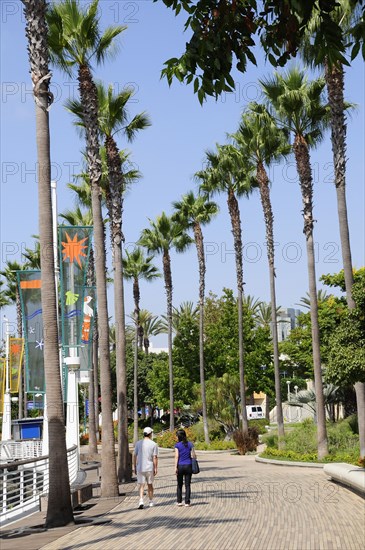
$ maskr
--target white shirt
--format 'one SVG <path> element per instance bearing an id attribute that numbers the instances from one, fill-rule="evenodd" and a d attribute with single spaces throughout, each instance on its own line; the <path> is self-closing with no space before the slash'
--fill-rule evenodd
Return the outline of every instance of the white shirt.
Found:
<path id="1" fill-rule="evenodd" d="M 136 443 L 134 451 L 135 455 L 137 458 L 137 473 L 142 472 L 154 471 L 153 461 L 153 457 L 158 455 L 158 448 L 157 444 L 147 437 L 142 440 L 140 440 Z"/>

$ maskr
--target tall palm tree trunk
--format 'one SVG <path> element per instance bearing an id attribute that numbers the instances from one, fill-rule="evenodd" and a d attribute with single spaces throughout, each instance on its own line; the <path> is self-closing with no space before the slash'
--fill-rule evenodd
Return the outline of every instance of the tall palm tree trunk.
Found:
<path id="1" fill-rule="evenodd" d="M 318 458 L 322 460 L 328 453 L 325 407 L 324 402 L 321 366 L 320 345 L 320 338 L 318 316 L 318 308 L 314 250 L 313 233 L 313 185 L 309 153 L 307 144 L 303 137 L 296 135 L 294 142 L 294 152 L 300 181 L 303 205 L 304 228 L 303 230 L 306 238 L 307 258 L 310 304 L 310 309 L 312 332 L 312 343 L 314 374 L 314 380 L 316 399 L 317 429 Z"/>
<path id="2" fill-rule="evenodd" d="M 41 297 L 44 333 L 44 360 L 47 395 L 47 409 L 49 428 L 49 488 L 46 527 L 64 526 L 74 521 L 71 503 L 62 394 L 59 361 L 56 288 L 54 274 L 55 268 L 53 254 L 46 254 L 47 250 L 53 249 L 53 226 L 51 196 L 51 170 L 49 116 L 48 111 L 53 99 L 49 91 L 49 82 L 51 75 L 48 68 L 48 50 L 47 37 L 48 31 L 45 18 L 47 3 L 43 0 L 24 0 L 29 59 L 34 90 L 36 117 L 36 134 L 38 165 L 38 187 L 39 233 L 41 256 L 41 272 L 42 288 Z"/>
<path id="3" fill-rule="evenodd" d="M 171 264 L 170 257 L 168 251 L 164 251 L 163 258 L 163 269 L 167 303 L 168 338 L 168 353 L 169 375 L 169 394 L 170 416 L 170 425 L 169 427 L 170 431 L 174 431 L 175 424 L 174 421 L 174 404 L 173 381 L 172 347 L 172 297 L 173 289 L 172 285 Z"/>
<path id="4" fill-rule="evenodd" d="M 331 67 L 325 62 L 325 73 L 331 117 L 330 121 L 331 125 L 331 138 L 334 163 L 336 193 L 341 246 L 345 283 L 347 304 L 349 309 L 354 309 L 356 305 L 352 296 L 353 275 L 351 250 L 347 210 L 346 193 L 346 124 L 344 110 L 344 72 L 341 64 L 335 65 Z M 365 456 L 365 384 L 361 382 L 356 382 L 355 387 L 358 415 L 359 433 L 361 456 Z"/>
<path id="5" fill-rule="evenodd" d="M 348 306 L 351 309 L 356 307 L 351 291 L 353 283 L 352 261 L 347 211 L 346 194 L 346 124 L 344 112 L 345 108 L 344 103 L 344 75 L 343 68 L 341 64 L 330 67 L 327 62 L 325 65 L 325 73 L 331 117 L 330 119 L 331 127 L 331 139 L 334 163 L 335 179 L 340 236 L 346 291 L 346 295 Z"/>
<path id="6" fill-rule="evenodd" d="M 118 496 L 119 490 L 116 469 L 113 422 L 112 415 L 110 356 L 109 342 L 107 296 L 105 269 L 106 263 L 104 228 L 102 216 L 100 183 L 101 173 L 101 163 L 99 150 L 98 129 L 98 110 L 97 91 L 88 66 L 81 65 L 78 74 L 80 96 L 83 109 L 83 117 L 85 125 L 87 149 L 87 156 L 92 198 L 92 210 L 94 226 L 95 258 L 96 285 L 98 306 L 99 334 L 100 373 L 102 403 L 102 468 L 101 493 L 103 497 L 109 497 Z"/>
<path id="7" fill-rule="evenodd" d="M 274 258 L 273 216 L 270 197 L 269 180 L 265 169 L 262 163 L 259 163 L 257 170 L 257 180 L 259 184 L 260 196 L 264 215 L 266 232 L 267 246 L 267 254 L 269 266 L 270 288 L 272 337 L 273 347 L 275 391 L 277 414 L 277 418 L 279 441 L 280 448 L 283 443 L 283 439 L 285 435 L 284 430 L 284 424 L 282 406 L 280 377 L 279 358 L 278 333 L 277 327 L 276 308 L 275 268 Z"/>
<path id="8" fill-rule="evenodd" d="M 246 404 L 246 392 L 244 376 L 244 340 L 243 333 L 244 329 L 243 324 L 243 269 L 242 246 L 242 237 L 240 215 L 238 202 L 232 189 L 229 189 L 227 202 L 232 226 L 232 230 L 234 241 L 234 245 L 236 266 L 237 288 L 238 312 L 239 353 L 239 366 L 240 388 L 240 396 L 242 423 L 242 430 L 247 433 L 248 429 L 248 424 Z"/>
<path id="9" fill-rule="evenodd" d="M 205 288 L 205 276 L 206 270 L 204 254 L 204 244 L 202 231 L 199 223 L 194 223 L 193 228 L 197 252 L 199 269 L 199 356 L 200 378 L 202 405 L 203 423 L 205 443 L 210 444 L 209 435 L 208 422 L 206 397 L 205 378 L 204 346 L 204 310 Z"/>
<path id="10" fill-rule="evenodd" d="M 133 440 L 135 445 L 138 440 L 138 344 L 140 328 L 139 323 L 139 300 L 140 294 L 139 289 L 138 278 L 136 277 L 133 283 L 133 291 L 135 306 L 135 336 L 134 359 L 134 365 L 133 378 L 134 382 L 133 387 L 133 391 L 134 423 L 134 429 Z"/>
<path id="11" fill-rule="evenodd" d="M 107 137 L 105 143 L 109 178 L 110 194 L 110 210 L 114 273 L 115 334 L 116 346 L 116 359 L 118 419 L 118 460 L 117 469 L 119 482 L 129 482 L 132 477 L 131 464 L 128 441 L 128 416 L 126 370 L 125 314 L 122 245 L 124 239 L 122 231 L 122 212 L 123 178 L 121 162 L 117 145 L 113 137 Z"/>

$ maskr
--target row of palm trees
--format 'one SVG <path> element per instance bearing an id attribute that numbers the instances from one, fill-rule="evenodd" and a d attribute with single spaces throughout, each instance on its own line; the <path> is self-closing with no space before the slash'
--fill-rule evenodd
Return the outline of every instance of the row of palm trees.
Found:
<path id="1" fill-rule="evenodd" d="M 52 241 L 52 220 L 50 191 L 49 110 L 51 105 L 49 60 L 71 75 L 76 73 L 79 84 L 80 103 L 67 106 L 77 114 L 85 135 L 87 168 L 87 181 L 91 191 L 91 207 L 94 230 L 96 287 L 98 305 L 100 377 L 102 400 L 103 443 L 102 448 L 102 496 L 118 495 L 118 481 L 128 480 L 128 453 L 125 349 L 125 323 L 124 319 L 122 203 L 126 182 L 121 155 L 114 138 L 116 131 L 123 130 L 128 138 L 149 123 L 143 113 L 128 134 L 126 120 L 121 120 L 119 107 L 126 108 L 120 96 L 114 97 L 111 89 L 101 91 L 95 82 L 91 63 L 102 63 L 111 51 L 115 39 L 125 28 L 113 25 L 101 33 L 97 10 L 99 0 L 94 0 L 83 10 L 76 0 L 65 0 L 48 8 L 45 1 L 23 0 L 27 24 L 28 49 L 36 106 L 36 121 L 39 174 L 39 224 L 40 250 L 46 250 Z M 217 151 L 207 153 L 208 168 L 196 174 L 200 187 L 198 196 L 188 199 L 189 194 L 176 204 L 175 214 L 171 217 L 163 213 L 142 232 L 140 242 L 148 251 L 162 254 L 164 283 L 166 287 L 170 386 L 170 411 L 173 412 L 172 325 L 172 303 L 173 292 L 170 250 L 183 251 L 192 241 L 186 230 L 192 228 L 197 248 L 199 262 L 200 350 L 200 377 L 204 394 L 203 311 L 205 269 L 201 225 L 207 222 L 203 214 L 192 214 L 190 209 L 198 200 L 206 207 L 212 193 L 226 192 L 235 247 L 239 320 L 239 363 L 242 428 L 247 429 L 245 400 L 244 347 L 242 324 L 243 283 L 242 236 L 238 198 L 251 192 L 254 187 L 259 186 L 265 215 L 270 271 L 274 353 L 277 353 L 273 249 L 272 216 L 269 198 L 269 183 L 265 168 L 269 161 L 264 150 L 267 144 L 264 132 L 260 138 L 262 149 L 258 155 L 254 138 L 250 147 L 244 128 L 266 125 L 274 142 L 278 140 L 274 148 L 278 156 L 285 154 L 285 137 L 291 133 L 303 198 L 304 230 L 307 246 L 309 284 L 313 338 L 313 354 L 317 403 L 319 457 L 327 453 L 319 344 L 318 319 L 313 247 L 312 181 L 309 150 L 320 138 L 327 119 L 332 121 L 332 141 L 338 169 L 336 176 L 341 227 L 348 222 L 344 218 L 345 181 L 343 176 L 345 163 L 345 131 L 343 94 L 341 103 L 341 67 L 328 63 L 326 76 L 335 83 L 335 93 L 329 92 L 330 110 L 322 101 L 324 82 L 321 78 L 308 83 L 304 73 L 296 69 L 261 82 L 269 105 L 251 107 L 231 143 L 217 146 Z M 43 319 L 48 332 L 45 341 L 45 358 L 49 424 L 50 472 L 50 492 L 46 523 L 51 527 L 73 520 L 70 505 L 63 418 L 63 408 L 58 363 L 57 310 L 53 258 L 41 253 Z M 100 144 L 103 135 L 108 181 L 106 200 L 111 227 L 114 273 L 119 431 L 118 436 L 118 469 L 116 465 L 111 407 L 110 349 L 109 343 L 105 243 L 102 197 L 103 167 Z M 344 256 L 348 302 L 351 308 L 351 255 L 348 249 Z M 276 381 L 276 400 L 280 410 L 280 389 Z M 363 384 L 358 392 L 358 409 L 365 389 Z M 278 364 L 275 356 L 275 374 L 277 379 Z M 209 216 L 214 215 L 216 207 L 212 206 Z M 359 425 L 361 432 L 363 419 L 360 414 Z M 279 429 L 282 437 L 283 425 L 280 420 Z M 205 413 L 205 433 L 208 438 Z M 344 236 L 342 244 L 344 250 L 346 245 Z"/>

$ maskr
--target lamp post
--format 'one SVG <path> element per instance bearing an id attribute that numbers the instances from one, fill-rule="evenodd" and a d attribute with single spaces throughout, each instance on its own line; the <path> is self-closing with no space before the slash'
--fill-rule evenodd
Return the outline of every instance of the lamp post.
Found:
<path id="1" fill-rule="evenodd" d="M 3 406 L 2 434 L 2 441 L 6 441 L 11 440 L 11 396 L 10 392 L 9 353 L 9 337 L 10 333 L 9 328 L 9 322 L 8 318 L 4 314 L 5 330 L 5 390 Z"/>
<path id="2" fill-rule="evenodd" d="M 291 382 L 288 380 L 285 382 L 287 383 L 287 387 L 288 391 L 287 390 L 288 404 L 288 421 L 291 422 L 291 417 L 290 402 L 290 386 Z"/>
<path id="3" fill-rule="evenodd" d="M 300 422 L 301 420 L 301 409 L 300 407 L 296 407 L 297 411 L 297 416 L 299 420 Z M 294 387 L 296 399 L 297 402 L 298 400 L 298 387 L 296 384 Z"/>

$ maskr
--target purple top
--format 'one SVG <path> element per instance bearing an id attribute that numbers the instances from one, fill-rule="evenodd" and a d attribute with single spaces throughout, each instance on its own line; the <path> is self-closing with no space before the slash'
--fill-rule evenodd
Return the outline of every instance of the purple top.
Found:
<path id="1" fill-rule="evenodd" d="M 178 465 L 189 465 L 192 463 L 191 456 L 191 449 L 193 448 L 193 444 L 189 441 L 186 447 L 183 442 L 179 442 L 175 444 L 175 448 L 177 448 L 179 452 Z"/>

